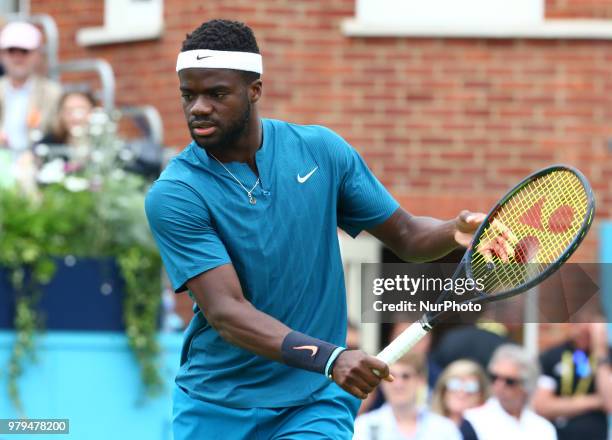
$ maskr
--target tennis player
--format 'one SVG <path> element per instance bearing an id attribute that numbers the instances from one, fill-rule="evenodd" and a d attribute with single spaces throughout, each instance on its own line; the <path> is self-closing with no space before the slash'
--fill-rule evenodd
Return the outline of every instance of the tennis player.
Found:
<path id="1" fill-rule="evenodd" d="M 174 397 L 173 431 L 176 440 L 213 439 L 351 439 L 357 406 L 383 380 L 392 381 L 387 365 L 362 351 L 344 349 L 347 318 L 344 280 L 337 233 L 338 226 L 354 237 L 366 229 L 406 261 L 425 261 L 443 256 L 461 244 L 466 246 L 484 215 L 465 212 L 448 221 L 413 216 L 403 210 L 369 170 L 359 154 L 336 133 L 321 126 L 304 126 L 260 117 L 257 106 L 262 94 L 262 58 L 252 30 L 240 22 L 213 20 L 201 25 L 185 39 L 176 64 L 184 112 L 193 142 L 170 163 L 147 195 L 146 206 L 148 219 L 175 292 L 189 290 L 197 306 L 185 337 Z"/>

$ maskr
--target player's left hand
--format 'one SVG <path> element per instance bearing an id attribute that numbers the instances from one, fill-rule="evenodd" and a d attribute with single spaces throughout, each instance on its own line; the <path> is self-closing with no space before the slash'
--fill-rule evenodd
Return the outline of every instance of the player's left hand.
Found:
<path id="1" fill-rule="evenodd" d="M 395 379 L 390 374 L 387 364 L 380 360 L 360 350 L 344 350 L 338 357 L 332 367 L 332 380 L 346 391 L 363 400 L 377 387 L 381 380 L 385 380 L 390 382 Z M 378 374 L 374 372 L 378 370 Z"/>
<path id="2" fill-rule="evenodd" d="M 478 227 L 482 223 L 486 217 L 486 214 L 482 213 L 475 213 L 465 210 L 463 210 L 457 217 L 455 220 L 455 229 L 454 238 L 457 243 L 462 246 L 467 247 L 469 246 Z"/>

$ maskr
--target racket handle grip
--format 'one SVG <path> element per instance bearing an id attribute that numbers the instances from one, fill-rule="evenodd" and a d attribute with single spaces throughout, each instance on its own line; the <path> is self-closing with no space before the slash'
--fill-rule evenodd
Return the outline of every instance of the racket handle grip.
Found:
<path id="1" fill-rule="evenodd" d="M 393 364 L 405 354 L 425 336 L 432 327 L 428 324 L 419 320 L 405 330 L 375 357 L 389 365 Z"/>

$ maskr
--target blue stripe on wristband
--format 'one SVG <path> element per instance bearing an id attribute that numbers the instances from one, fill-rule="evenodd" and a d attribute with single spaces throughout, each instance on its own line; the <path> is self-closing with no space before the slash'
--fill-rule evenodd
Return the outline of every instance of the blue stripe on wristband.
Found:
<path id="1" fill-rule="evenodd" d="M 328 378 L 332 379 L 332 377 L 331 372 L 332 374 L 331 368 L 333 365 L 335 361 L 342 352 L 346 351 L 346 348 L 342 347 L 337 347 L 332 353 L 330 357 L 327 362 L 325 369 L 325 374 Z"/>

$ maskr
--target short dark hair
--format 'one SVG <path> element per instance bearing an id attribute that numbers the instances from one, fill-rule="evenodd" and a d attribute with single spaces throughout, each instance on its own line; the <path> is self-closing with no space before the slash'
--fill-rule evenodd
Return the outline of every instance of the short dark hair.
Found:
<path id="1" fill-rule="evenodd" d="M 191 33 L 186 35 L 186 39 L 183 42 L 181 51 L 204 49 L 241 52 L 260 53 L 255 36 L 251 28 L 242 22 L 222 19 L 213 19 L 202 24 Z M 260 74 L 255 72 L 249 72 L 242 72 L 245 79 L 249 83 L 260 78 Z"/>
<path id="2" fill-rule="evenodd" d="M 79 90 L 73 90 L 71 91 L 65 91 L 62 95 L 58 104 L 58 108 L 61 109 L 68 97 L 75 95 L 80 96 L 84 98 L 88 101 L 92 108 L 97 106 L 98 104 L 97 100 L 92 91 L 88 90 L 81 91 Z"/>

